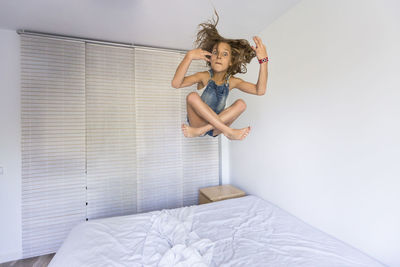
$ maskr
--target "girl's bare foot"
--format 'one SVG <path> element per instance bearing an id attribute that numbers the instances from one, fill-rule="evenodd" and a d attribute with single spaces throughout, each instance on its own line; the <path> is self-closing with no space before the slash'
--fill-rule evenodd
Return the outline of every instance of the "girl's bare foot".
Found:
<path id="1" fill-rule="evenodd" d="M 185 137 L 197 137 L 202 135 L 203 133 L 202 131 L 201 133 L 201 128 L 195 128 L 185 124 L 182 124 L 181 129 L 182 127 L 182 131 Z"/>
<path id="2" fill-rule="evenodd" d="M 245 128 L 239 129 L 232 129 L 232 132 L 224 135 L 231 140 L 244 140 L 242 139 L 246 138 L 250 131 L 250 126 Z"/>

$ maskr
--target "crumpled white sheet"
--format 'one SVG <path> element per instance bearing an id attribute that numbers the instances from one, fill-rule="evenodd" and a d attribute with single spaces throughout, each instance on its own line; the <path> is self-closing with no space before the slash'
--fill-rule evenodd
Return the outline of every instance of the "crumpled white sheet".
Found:
<path id="1" fill-rule="evenodd" d="M 202 205 L 95 220 L 79 224 L 72 230 L 63 244 L 50 263 L 49 267 L 117 267 L 182 266 L 238 267 L 247 266 L 262 267 L 266 266 L 283 267 L 291 266 L 302 267 L 318 266 L 331 267 L 380 267 L 384 265 L 341 241 L 330 236 L 296 218 L 273 204 L 254 196 L 246 196 Z"/>
<path id="2" fill-rule="evenodd" d="M 193 218 L 193 208 L 188 207 L 177 210 L 164 210 L 160 213 L 155 215 L 151 218 L 152 224 L 151 228 L 147 235 L 144 245 L 143 254 L 143 263 L 152 266 L 174 266 L 181 267 L 190 266 L 201 267 L 209 266 L 213 255 L 214 243 L 207 239 L 202 239 L 192 230 Z"/>

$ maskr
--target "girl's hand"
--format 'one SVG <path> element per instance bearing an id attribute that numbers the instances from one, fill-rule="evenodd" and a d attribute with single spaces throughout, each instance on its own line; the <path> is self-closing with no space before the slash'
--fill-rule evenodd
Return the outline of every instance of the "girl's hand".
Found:
<path id="1" fill-rule="evenodd" d="M 258 59 L 262 59 L 268 56 L 265 45 L 262 42 L 261 38 L 257 36 L 254 36 L 253 39 L 256 45 L 256 47 L 252 46 L 251 45 L 252 49 L 256 52 L 256 55 Z"/>
<path id="2" fill-rule="evenodd" d="M 203 50 L 199 48 L 191 50 L 187 53 L 188 55 L 191 59 L 200 60 L 202 59 L 207 61 L 210 62 L 210 59 L 206 57 L 213 55 L 210 52 Z"/>

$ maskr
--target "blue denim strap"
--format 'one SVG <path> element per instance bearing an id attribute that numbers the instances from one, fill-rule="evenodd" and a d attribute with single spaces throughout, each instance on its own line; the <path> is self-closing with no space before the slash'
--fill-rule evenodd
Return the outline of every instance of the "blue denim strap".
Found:
<path id="1" fill-rule="evenodd" d="M 229 90 L 229 78 L 232 76 L 230 75 L 228 75 L 226 79 L 225 85 L 227 85 L 228 87 Z"/>
<path id="2" fill-rule="evenodd" d="M 213 76 L 213 71 L 214 70 L 210 69 L 208 71 L 210 75 L 210 80 Z"/>

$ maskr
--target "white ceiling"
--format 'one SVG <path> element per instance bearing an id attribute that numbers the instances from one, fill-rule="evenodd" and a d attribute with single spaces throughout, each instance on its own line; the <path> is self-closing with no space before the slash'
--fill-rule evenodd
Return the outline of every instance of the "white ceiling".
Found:
<path id="1" fill-rule="evenodd" d="M 262 31 L 274 20 L 301 0 L 167 0 L 53 0 L 0 0 L 0 28 L 12 30 L 20 29 L 80 37 L 141 45 L 180 49 L 191 49 L 197 30 L 198 24 L 207 20 L 213 15 L 213 4 L 220 16 L 219 30 L 221 35 L 228 38 L 244 38 L 250 40 L 252 36 Z"/>

